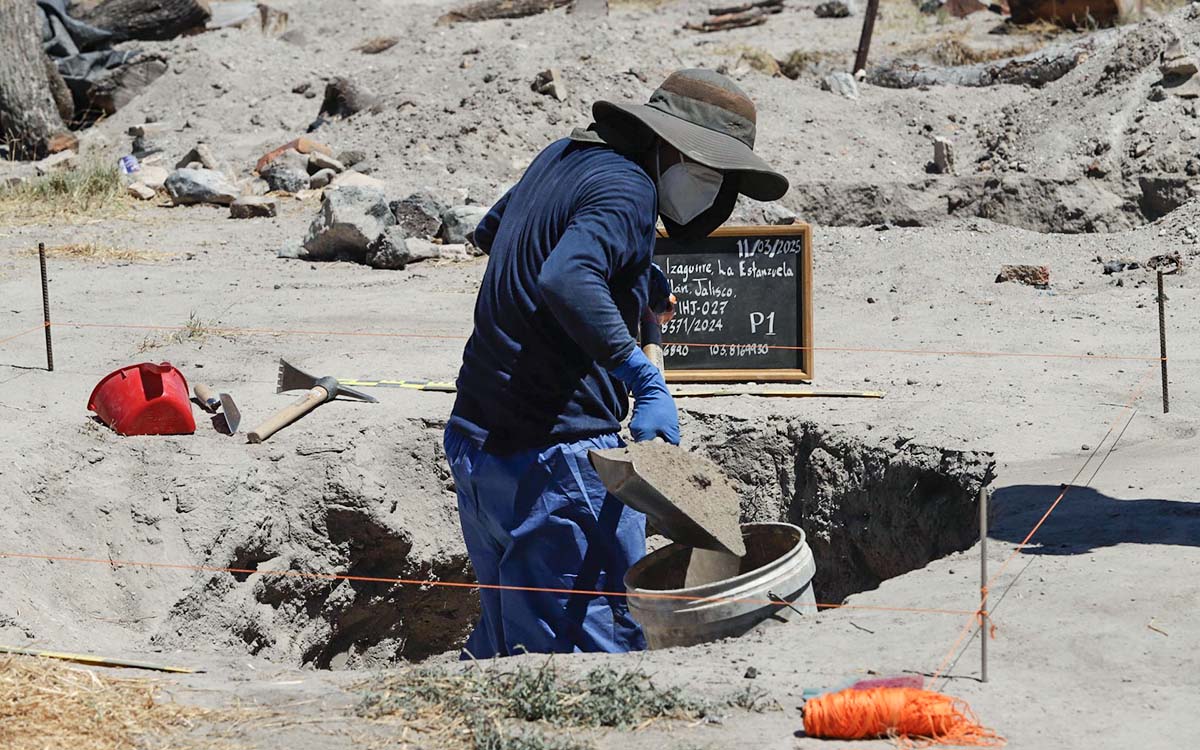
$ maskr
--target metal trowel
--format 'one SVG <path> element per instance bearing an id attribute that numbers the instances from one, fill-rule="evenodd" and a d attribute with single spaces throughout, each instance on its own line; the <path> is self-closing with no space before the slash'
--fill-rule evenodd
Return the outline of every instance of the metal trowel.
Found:
<path id="1" fill-rule="evenodd" d="M 216 414 L 219 410 L 224 418 L 228 434 L 232 435 L 236 433 L 241 419 L 240 411 L 229 394 L 225 393 L 216 394 L 210 387 L 202 383 L 196 383 L 193 389 L 195 395 L 205 409 L 211 413 Z"/>

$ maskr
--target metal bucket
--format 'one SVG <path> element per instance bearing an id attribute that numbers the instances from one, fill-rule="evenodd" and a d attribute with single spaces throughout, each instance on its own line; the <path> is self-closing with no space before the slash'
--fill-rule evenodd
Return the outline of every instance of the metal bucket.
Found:
<path id="1" fill-rule="evenodd" d="M 693 645 L 731 637 L 739 637 L 763 624 L 786 622 L 797 614 L 786 605 L 771 603 L 772 595 L 785 599 L 804 614 L 815 614 L 817 609 L 811 584 L 815 571 L 815 564 L 803 531 L 799 527 L 784 523 L 754 523 L 742 525 L 742 531 L 747 551 L 737 577 L 690 588 L 683 588 L 692 550 L 689 546 L 673 543 L 648 555 L 629 569 L 625 578 L 631 616 L 642 626 L 650 649 Z M 718 601 L 695 601 L 714 598 Z"/>

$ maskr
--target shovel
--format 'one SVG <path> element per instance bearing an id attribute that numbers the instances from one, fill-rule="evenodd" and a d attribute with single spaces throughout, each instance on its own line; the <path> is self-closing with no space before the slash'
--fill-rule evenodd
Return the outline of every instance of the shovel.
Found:
<path id="1" fill-rule="evenodd" d="M 693 547 L 685 579 L 685 587 L 689 588 L 734 577 L 740 573 L 741 558 L 747 553 L 737 518 L 737 492 L 714 463 L 702 457 L 658 439 L 649 443 L 588 453 L 593 465 L 608 491 L 628 506 L 645 514 L 655 528 L 672 540 Z M 661 325 L 653 310 L 643 310 L 640 328 L 643 352 L 660 371 L 665 371 L 663 354 Z M 704 511 L 716 508 L 718 512 L 731 500 L 734 524 L 723 523 Z M 685 489 L 680 489 L 680 477 L 693 477 L 693 484 Z M 659 487 L 671 487 L 681 496 L 670 498 Z M 636 458 L 640 451 L 645 459 L 640 465 Z M 664 462 L 662 453 L 666 453 L 670 460 Z M 656 461 L 652 453 L 660 453 Z M 705 481 L 694 482 L 701 476 Z"/>
<path id="2" fill-rule="evenodd" d="M 737 493 L 722 475 L 707 489 L 696 489 L 690 497 L 668 498 L 657 486 L 678 485 L 678 476 L 684 474 L 712 476 L 716 468 L 713 462 L 687 450 L 659 441 L 647 444 L 637 444 L 623 448 L 590 451 L 591 462 L 608 490 L 626 505 L 645 514 L 657 530 L 674 541 L 697 548 L 729 553 L 740 557 L 747 552 L 739 528 L 733 529 L 727 524 L 712 523 L 696 510 L 707 501 L 702 495 L 717 493 Z M 644 464 L 637 460 L 638 453 L 647 447 L 671 454 L 670 466 L 662 461 Z"/>
<path id="3" fill-rule="evenodd" d="M 608 490 L 626 505 L 645 514 L 655 529 L 674 541 L 693 548 L 685 580 L 688 588 L 738 576 L 746 548 L 737 519 L 737 493 L 712 461 L 661 440 L 614 449 L 589 451 L 591 462 Z M 733 523 L 722 517 L 722 510 L 733 514 Z M 681 482 L 681 478 L 702 477 L 703 481 Z"/>

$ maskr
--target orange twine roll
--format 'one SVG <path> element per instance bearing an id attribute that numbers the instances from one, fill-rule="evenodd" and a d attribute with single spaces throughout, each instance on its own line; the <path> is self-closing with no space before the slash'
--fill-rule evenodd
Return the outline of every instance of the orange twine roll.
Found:
<path id="1" fill-rule="evenodd" d="M 855 740 L 888 737 L 900 739 L 908 746 L 937 744 L 965 746 L 1001 747 L 1006 741 L 992 730 L 980 725 L 970 707 L 961 700 L 939 693 L 913 688 L 875 688 L 866 690 L 845 690 L 816 697 L 805 702 L 803 712 L 805 733 L 811 737 L 830 739 Z"/>

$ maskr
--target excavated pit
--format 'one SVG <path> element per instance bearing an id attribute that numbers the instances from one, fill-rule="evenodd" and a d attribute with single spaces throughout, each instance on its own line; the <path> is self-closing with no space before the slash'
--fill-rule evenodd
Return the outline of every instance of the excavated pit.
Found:
<path id="1" fill-rule="evenodd" d="M 310 578 L 301 574 L 335 571 L 352 577 L 471 582 L 470 565 L 458 540 L 452 489 L 440 447 L 440 425 L 420 423 L 405 430 L 409 459 L 394 465 L 374 464 L 384 482 L 355 482 L 357 462 L 347 465 L 343 454 L 310 454 L 307 474 L 325 477 L 312 491 L 294 488 L 266 520 L 248 508 L 217 533 L 209 566 L 290 573 L 282 576 L 223 572 L 200 575 L 175 605 L 154 643 L 164 647 L 198 647 L 197 636 L 222 647 L 321 668 L 353 668 L 420 659 L 459 647 L 477 616 L 475 592 L 465 588 Z M 992 480 L 991 454 L 956 451 L 898 439 L 869 443 L 804 421 L 775 419 L 763 421 L 695 414 L 690 419 L 693 442 L 723 468 L 741 492 L 743 521 L 788 521 L 804 527 L 817 562 L 816 590 L 819 601 L 838 601 L 976 542 L 978 489 Z M 414 546 L 414 539 L 427 537 L 409 510 L 437 505 L 443 524 L 437 545 Z"/>
<path id="2" fill-rule="evenodd" d="M 166 563 L 167 567 L 11 563 L 0 630 L 34 641 L 77 644 L 83 638 L 102 647 L 254 654 L 280 662 L 323 668 L 363 668 L 418 660 L 459 648 L 477 617 L 477 593 L 469 586 L 435 586 L 389 580 L 471 583 L 473 576 L 458 526 L 454 490 L 441 446 L 443 424 L 433 419 L 372 419 L 344 408 L 325 434 L 299 433 L 252 450 L 222 437 L 122 438 L 101 427 L 50 439 L 40 460 L 1 477 L 16 510 L 0 540 L 15 550 L 36 539 L 40 549 L 61 549 L 89 558 Z M 740 492 L 743 521 L 788 521 L 804 528 L 818 566 L 814 586 L 819 602 L 837 601 L 976 542 L 978 489 L 992 480 L 992 455 L 929 446 L 895 437 L 866 438 L 798 419 L 720 415 L 683 411 L 689 444 L 718 462 Z"/>

